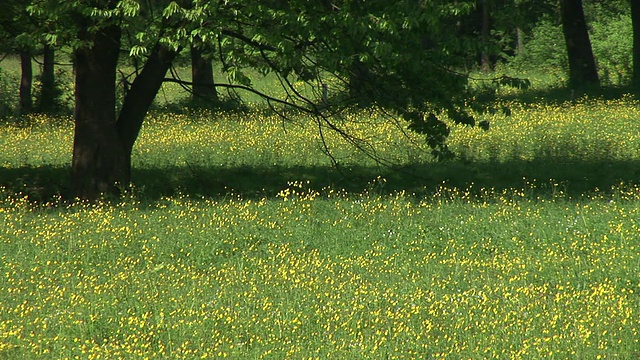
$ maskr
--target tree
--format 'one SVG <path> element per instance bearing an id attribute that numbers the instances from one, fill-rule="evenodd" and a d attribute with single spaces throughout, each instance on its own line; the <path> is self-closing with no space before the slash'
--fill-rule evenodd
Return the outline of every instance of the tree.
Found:
<path id="1" fill-rule="evenodd" d="M 597 70 L 586 23 L 582 4 L 582 0 L 560 0 L 561 17 L 569 62 L 569 86 L 573 89 L 581 89 L 586 87 L 599 86 L 599 80 Z"/>
<path id="2" fill-rule="evenodd" d="M 501 46 L 501 51 L 510 54 L 518 56 L 523 55 L 525 50 L 524 45 L 526 35 L 530 34 L 532 30 L 542 18 L 551 16 L 556 17 L 557 7 L 557 1 L 543 0 L 505 0 L 497 2 L 494 0 L 492 15 L 494 33 L 501 37 L 497 41 Z"/>
<path id="3" fill-rule="evenodd" d="M 7 38 L 7 50 L 14 51 L 19 55 L 21 70 L 20 82 L 18 91 L 19 97 L 19 112 L 23 114 L 31 111 L 33 107 L 32 95 L 33 73 L 32 58 L 33 46 L 27 33 L 31 28 L 27 18 L 27 14 L 24 8 L 24 2 L 19 0 L 11 0 L 6 3 L 3 12 L 0 16 L 0 27 Z"/>
<path id="4" fill-rule="evenodd" d="M 21 73 L 19 89 L 19 113 L 26 113 L 35 110 L 42 112 L 50 112 L 55 108 L 57 93 L 55 80 L 54 65 L 55 37 L 51 34 L 56 29 L 50 28 L 46 18 L 33 16 L 28 13 L 27 8 L 29 2 L 25 0 L 7 0 L 0 17 L 0 37 L 4 41 L 3 47 L 0 51 L 15 52 L 19 55 L 21 66 Z M 41 81 L 41 90 L 36 106 L 34 106 L 32 97 L 33 81 L 33 72 L 32 59 L 41 52 L 43 53 L 43 63 Z"/>
<path id="5" fill-rule="evenodd" d="M 154 98 L 177 51 L 163 44 L 157 36 L 154 47 L 150 50 L 144 67 L 123 99 L 120 113 L 116 113 L 116 74 L 121 47 L 123 30 L 130 30 L 125 21 L 130 21 L 140 12 L 140 6 L 134 1 L 107 0 L 59 4 L 55 2 L 36 2 L 28 8 L 33 18 L 57 21 L 56 27 L 61 30 L 51 37 L 68 41 L 74 46 L 75 96 L 75 126 L 72 165 L 72 183 L 73 195 L 80 198 L 94 199 L 103 193 L 115 193 L 130 182 L 131 152 L 147 110 Z M 158 28 L 148 30 L 151 35 Z"/>
<path id="6" fill-rule="evenodd" d="M 120 44 L 121 28 L 111 24 L 92 33 L 89 28 L 92 24 L 89 18 L 80 18 L 78 39 L 88 44 L 74 50 L 74 69 L 76 73 L 75 88 L 75 127 L 72 166 L 73 189 L 76 196 L 82 198 L 95 198 L 101 193 L 114 192 L 116 186 L 128 184 L 129 178 L 126 169 L 126 154 L 123 141 L 118 132 L 116 117 L 116 74 Z M 108 6 L 114 6 L 112 1 Z"/>
<path id="7" fill-rule="evenodd" d="M 47 113 L 53 111 L 56 105 L 56 99 L 58 95 L 58 92 L 56 88 L 55 75 L 55 49 L 52 45 L 45 43 L 43 46 L 43 57 L 41 81 L 41 90 L 38 102 L 38 112 Z"/>
<path id="8" fill-rule="evenodd" d="M 631 15 L 633 30 L 633 66 L 632 84 L 636 89 L 640 89 L 640 2 L 631 0 Z"/>
<path id="9" fill-rule="evenodd" d="M 177 51 L 158 41 L 152 50 L 141 72 L 135 79 L 125 97 L 120 113 L 116 117 L 116 74 L 121 41 L 121 28 L 114 24 L 107 24 L 94 33 L 90 29 L 97 24 L 87 17 L 81 17 L 80 22 L 78 39 L 88 44 L 75 50 L 76 94 L 74 147 L 72 165 L 73 190 L 76 197 L 90 199 L 94 199 L 103 193 L 116 193 L 119 187 L 127 187 L 130 181 L 131 169 L 131 153 L 147 111 L 159 89 Z M 109 10 L 114 10 L 116 2 L 111 0 L 107 4 Z"/>
<path id="10" fill-rule="evenodd" d="M 481 68 L 484 73 L 487 73 L 491 71 L 492 67 L 489 50 L 491 33 L 491 8 L 489 0 L 478 0 L 478 6 L 481 12 L 481 30 L 480 35 L 482 47 L 481 52 Z"/>
<path id="11" fill-rule="evenodd" d="M 32 56 L 30 50 L 24 49 L 19 51 L 21 68 L 21 78 L 19 88 L 19 112 L 22 114 L 29 113 L 32 109 L 33 105 L 32 96 L 33 70 L 32 65 Z"/>
<path id="12" fill-rule="evenodd" d="M 462 19 L 458 19 L 456 34 L 476 37 L 476 52 L 469 65 L 474 66 L 479 65 L 481 70 L 486 73 L 490 72 L 499 61 L 523 53 L 524 39 L 524 34 L 529 31 L 549 5 L 549 0 L 476 0 L 474 9 L 469 15 Z"/>
<path id="13" fill-rule="evenodd" d="M 271 104 L 288 106 L 313 116 L 320 127 L 332 129 L 355 141 L 329 118 L 339 114 L 339 107 L 355 103 L 348 95 L 354 68 L 362 67 L 367 70 L 366 83 L 360 84 L 371 103 L 407 120 L 411 129 L 423 134 L 437 157 L 447 154 L 445 139 L 449 128 L 436 115 L 444 111 L 456 122 L 474 125 L 474 119 L 466 112 L 467 75 L 455 70 L 460 61 L 457 55 L 473 48 L 471 39 L 462 38 L 453 31 L 456 19 L 472 10 L 476 1 L 429 1 L 407 0 L 391 2 L 384 0 L 367 1 L 362 7 L 351 1 L 258 1 L 230 2 L 224 1 L 138 2 L 134 0 L 97 0 L 60 3 L 56 1 L 39 0 L 28 7 L 32 16 L 58 22 L 59 31 L 69 35 L 67 43 L 74 47 L 76 99 L 74 145 L 72 165 L 73 196 L 94 200 L 103 193 L 116 193 L 131 180 L 131 153 L 148 109 L 160 87 L 173 60 L 182 49 L 191 47 L 198 42 L 217 48 L 230 82 L 213 85 L 258 93 Z M 121 46 L 127 46 L 130 54 L 141 62 L 140 70 L 123 98 L 120 113 L 116 111 L 116 73 Z M 248 67 L 264 74 L 272 74 L 281 82 L 286 94 L 285 98 L 273 98 L 255 89 L 245 71 Z M 328 82 L 332 84 L 331 91 L 340 102 L 328 104 L 325 96 L 302 94 L 295 81 L 303 81 L 317 89 L 327 89 Z"/>
<path id="14" fill-rule="evenodd" d="M 210 51 L 209 54 L 204 50 L 196 45 L 191 45 L 190 48 L 191 61 L 192 77 L 192 100 L 196 102 L 206 101 L 215 102 L 219 100 L 214 80 L 213 66 Z"/>

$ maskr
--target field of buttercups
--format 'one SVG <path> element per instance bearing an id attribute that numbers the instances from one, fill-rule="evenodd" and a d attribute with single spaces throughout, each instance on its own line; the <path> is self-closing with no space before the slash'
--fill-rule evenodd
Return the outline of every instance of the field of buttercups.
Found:
<path id="1" fill-rule="evenodd" d="M 70 161 L 72 126 L 68 120 L 35 116 L 26 123 L 4 123 L 0 128 L 0 162 L 4 172 L 38 183 L 22 187 L 7 179 L 0 195 L 0 358 L 110 359 L 133 358 L 361 359 L 612 358 L 631 359 L 640 357 L 640 199 L 638 164 L 640 104 L 629 97 L 617 101 L 583 100 L 570 105 L 512 105 L 513 116 L 491 115 L 491 131 L 455 127 L 449 144 L 461 157 L 452 164 L 433 164 L 417 136 L 404 134 L 395 124 L 359 113 L 343 126 L 375 146 L 375 154 L 394 163 L 398 172 L 417 167 L 425 180 L 423 188 L 412 178 L 377 176 L 376 171 L 387 171 L 328 131 L 324 139 L 339 163 L 363 177 L 370 176 L 360 190 L 339 188 L 339 181 L 326 185 L 320 175 L 350 176 L 328 170 L 332 161 L 323 154 L 317 126 L 302 119 L 289 123 L 267 115 L 154 114 L 147 124 L 134 153 L 135 189 L 120 199 L 91 204 L 65 202 L 54 195 L 45 200 L 33 201 L 48 174 L 60 174 Z M 154 192 L 161 182 L 175 187 L 174 193 Z M 179 185 L 186 181 L 201 187 L 196 191 Z M 263 178 L 273 173 L 277 180 Z"/>

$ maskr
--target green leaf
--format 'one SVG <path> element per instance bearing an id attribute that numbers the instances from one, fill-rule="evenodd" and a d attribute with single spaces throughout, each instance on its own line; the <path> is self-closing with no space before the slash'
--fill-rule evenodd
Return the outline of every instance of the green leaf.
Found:
<path id="1" fill-rule="evenodd" d="M 144 46 L 138 45 L 133 45 L 130 50 L 129 55 L 133 57 L 138 57 L 147 53 L 148 49 Z"/>
<path id="2" fill-rule="evenodd" d="M 175 1 L 171 1 L 163 11 L 162 16 L 167 19 L 176 14 L 180 12 L 182 9 Z"/>
<path id="3" fill-rule="evenodd" d="M 57 43 L 58 35 L 54 33 L 45 33 L 44 35 L 44 39 L 46 43 L 50 45 L 54 45 Z"/>
<path id="4" fill-rule="evenodd" d="M 126 16 L 129 17 L 134 17 L 138 15 L 139 15 L 140 9 L 140 5 L 137 1 L 133 0 L 121 0 L 123 1 L 119 1 L 116 7 L 119 10 Z"/>

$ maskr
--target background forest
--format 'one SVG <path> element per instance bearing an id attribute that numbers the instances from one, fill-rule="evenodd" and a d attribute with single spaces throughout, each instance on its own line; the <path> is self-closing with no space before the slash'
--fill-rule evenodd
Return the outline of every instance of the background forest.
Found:
<path id="1" fill-rule="evenodd" d="M 559 88 L 567 86 L 569 74 L 569 64 L 558 1 L 518 1 L 478 0 L 475 4 L 471 4 L 455 22 L 456 34 L 461 38 L 469 38 L 473 44 L 459 52 L 461 62 L 456 65 L 465 71 L 514 75 L 532 79 L 538 88 Z M 0 98 L 2 113 L 6 116 L 30 112 L 73 111 L 73 87 L 71 50 L 54 30 L 33 36 L 28 31 L 30 26 L 37 26 L 37 21 L 26 12 L 27 2 L 13 1 L 6 4 L 6 8 L 13 11 L 4 12 L 0 20 L 2 39 L 0 52 L 4 54 L 4 62 L 0 79 L 4 84 Z M 605 86 L 630 86 L 633 78 L 633 27 L 630 1 L 584 1 L 584 12 L 600 82 Z M 203 85 L 191 91 L 204 95 L 203 101 L 216 100 L 215 88 L 211 90 L 208 65 L 211 61 L 217 74 L 224 78 L 236 75 L 228 73 L 228 65 L 223 64 L 222 57 L 213 55 L 216 50 L 211 48 L 203 64 L 197 53 L 182 52 L 173 66 L 182 70 L 189 67 L 192 55 L 196 57 L 191 64 L 198 69 L 203 68 Z M 130 56 L 145 50 L 142 46 L 133 41 Z M 186 88 L 185 94 L 172 96 L 173 101 L 190 97 Z M 121 60 L 124 67 L 130 66 L 126 58 Z M 57 66 L 54 55 L 57 51 Z M 217 93 L 226 93 L 218 89 Z"/>

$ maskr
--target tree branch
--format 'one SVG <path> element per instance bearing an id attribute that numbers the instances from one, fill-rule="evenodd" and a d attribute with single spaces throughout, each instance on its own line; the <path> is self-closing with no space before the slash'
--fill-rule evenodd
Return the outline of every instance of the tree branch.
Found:
<path id="1" fill-rule="evenodd" d="M 275 47 L 255 41 L 248 37 L 238 32 L 230 30 L 223 30 L 222 29 L 221 34 L 229 36 L 235 38 L 253 46 L 257 48 L 262 51 L 262 50 L 275 51 L 276 49 Z"/>
<path id="2" fill-rule="evenodd" d="M 309 109 L 294 103 L 284 100 L 273 97 L 266 94 L 262 92 L 248 86 L 235 84 L 223 83 L 214 83 L 213 86 L 231 89 L 237 89 L 247 91 L 255 94 L 265 99 L 265 100 L 274 102 L 283 105 L 289 106 L 309 114 L 315 114 L 314 110 Z M 187 86 L 192 86 L 193 82 L 186 81 L 174 78 L 165 78 L 164 81 L 167 82 L 178 83 L 176 84 Z"/>

